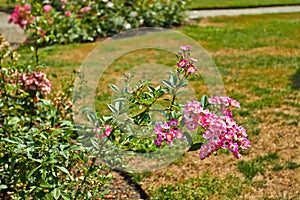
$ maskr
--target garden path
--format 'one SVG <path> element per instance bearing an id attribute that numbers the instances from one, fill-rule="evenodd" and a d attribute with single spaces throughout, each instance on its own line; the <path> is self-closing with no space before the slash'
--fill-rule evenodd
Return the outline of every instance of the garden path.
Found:
<path id="1" fill-rule="evenodd" d="M 300 6 L 296 5 L 297 6 L 283 6 L 277 7 L 279 6 L 267 7 L 250 8 L 232 9 L 226 9 L 206 10 L 198 10 L 188 11 L 189 19 L 195 19 L 203 17 L 207 17 L 226 16 L 231 16 L 244 15 L 259 14 L 278 13 L 285 13 L 300 12 Z"/>
<path id="2" fill-rule="evenodd" d="M 8 22 L 9 16 L 10 15 L 4 12 L 0 12 L 0 34 L 1 34 L 10 42 L 12 50 L 18 48 L 19 45 L 26 40 L 26 37 L 24 32 L 20 27 L 13 24 L 9 24 Z"/>

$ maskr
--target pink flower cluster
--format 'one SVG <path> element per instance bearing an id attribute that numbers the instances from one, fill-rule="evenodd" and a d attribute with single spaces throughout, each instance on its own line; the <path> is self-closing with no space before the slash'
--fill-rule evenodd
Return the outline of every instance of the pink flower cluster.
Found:
<path id="1" fill-rule="evenodd" d="M 46 73 L 39 71 L 35 71 L 32 73 L 22 73 L 19 78 L 22 84 L 25 86 L 25 90 L 39 91 L 42 93 L 40 94 L 46 95 L 50 93 L 51 91 L 52 84 L 51 83 L 47 78 L 46 75 Z"/>
<path id="2" fill-rule="evenodd" d="M 91 9 L 91 7 L 87 6 L 88 7 L 84 7 L 80 9 L 80 13 L 82 13 L 89 12 Z"/>
<path id="3" fill-rule="evenodd" d="M 228 108 L 230 106 L 239 107 L 239 103 L 236 101 L 228 97 L 211 97 L 208 101 L 212 104 L 225 106 L 222 111 L 223 115 L 219 117 L 217 114 L 213 113 L 207 109 L 204 110 L 199 102 L 196 101 L 190 102 L 189 101 L 184 109 L 184 115 L 183 120 L 185 124 L 187 129 L 191 130 L 195 130 L 199 126 L 203 127 L 205 131 L 202 135 L 206 142 L 201 146 L 200 153 L 200 158 L 203 159 L 209 156 L 214 152 L 222 148 L 228 149 L 232 152 L 235 157 L 239 158 L 242 156 L 239 152 L 240 149 L 244 150 L 250 147 L 250 142 L 247 138 L 246 130 L 241 126 L 240 126 L 234 121 L 233 116 L 231 112 Z"/>
<path id="4" fill-rule="evenodd" d="M 98 123 L 98 121 L 96 121 L 95 124 L 95 128 L 91 129 L 96 132 L 96 137 L 100 139 L 104 138 L 105 137 L 109 137 L 112 132 L 112 129 L 110 125 L 107 125 L 103 124 L 99 126 Z"/>
<path id="5" fill-rule="evenodd" d="M 215 104 L 222 105 L 227 107 L 230 106 L 240 108 L 240 103 L 235 100 L 230 98 L 226 96 L 220 96 L 222 97 L 214 96 L 213 96 L 208 99 L 208 100 L 210 104 Z"/>
<path id="6" fill-rule="evenodd" d="M 17 4 L 15 7 L 14 11 L 10 16 L 8 22 L 11 23 L 17 24 L 23 29 L 28 25 L 29 25 L 34 18 L 33 16 L 30 16 L 31 11 L 31 7 L 30 4 L 26 4 L 22 7 L 21 5 Z"/>
<path id="7" fill-rule="evenodd" d="M 197 62 L 197 60 L 192 58 L 186 58 L 189 57 L 189 53 L 190 47 L 188 44 L 187 46 L 183 46 L 181 47 L 182 53 L 180 50 L 179 55 L 179 61 L 177 62 L 177 66 L 182 69 L 183 69 L 189 73 L 195 73 L 197 70 L 196 66 L 193 65 L 193 62 Z"/>
<path id="8" fill-rule="evenodd" d="M 44 5 L 43 10 L 45 12 L 49 12 L 52 8 L 52 6 L 50 5 Z"/>
<path id="9" fill-rule="evenodd" d="M 159 146 L 165 141 L 166 144 L 173 145 L 173 140 L 176 139 L 182 140 L 184 137 L 183 133 L 181 131 L 178 126 L 179 124 L 177 119 L 170 119 L 169 122 L 164 123 L 160 123 L 155 126 L 154 132 L 157 136 L 157 139 L 153 142 L 158 146 Z"/>

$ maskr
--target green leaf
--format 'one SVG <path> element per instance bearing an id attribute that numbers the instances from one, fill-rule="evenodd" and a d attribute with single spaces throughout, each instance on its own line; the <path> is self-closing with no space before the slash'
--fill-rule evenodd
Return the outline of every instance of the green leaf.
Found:
<path id="1" fill-rule="evenodd" d="M 151 91 L 153 92 L 156 91 L 155 88 L 149 85 L 147 85 L 147 88 Z"/>
<path id="2" fill-rule="evenodd" d="M 4 184 L 0 185 L 0 190 L 7 189 L 8 188 L 7 185 L 2 185 Z"/>
<path id="3" fill-rule="evenodd" d="M 61 194 L 63 199 L 66 200 L 70 200 L 70 199 L 67 195 L 62 193 L 63 194 Z"/>
<path id="4" fill-rule="evenodd" d="M 177 76 L 173 75 L 171 75 L 170 78 L 170 82 L 173 86 L 177 85 Z"/>
<path id="5" fill-rule="evenodd" d="M 51 188 L 52 187 L 48 182 L 44 181 L 42 181 L 42 184 L 41 182 L 40 187 L 45 188 Z"/>
<path id="6" fill-rule="evenodd" d="M 16 137 L 13 137 L 9 138 L 4 138 L 3 140 L 10 143 L 17 144 L 19 145 L 24 144 L 22 140 L 20 138 Z"/>
<path id="7" fill-rule="evenodd" d="M 187 139 L 189 145 L 191 145 L 193 143 L 193 139 L 189 133 L 185 132 L 183 133 Z"/>
<path id="8" fill-rule="evenodd" d="M 178 96 L 186 93 L 186 91 L 179 91 L 181 92 L 177 92 L 176 95 Z"/>
<path id="9" fill-rule="evenodd" d="M 196 144 L 192 144 L 192 145 L 189 149 L 188 151 L 196 151 L 200 149 L 203 144 L 204 143 L 194 143 Z"/>
<path id="10" fill-rule="evenodd" d="M 8 119 L 8 125 L 13 125 L 17 124 L 20 120 L 18 117 L 12 117 Z"/>
<path id="11" fill-rule="evenodd" d="M 50 74 L 50 76 L 54 77 L 52 78 L 57 78 L 57 75 L 55 74 Z"/>
<path id="12" fill-rule="evenodd" d="M 129 108 L 130 109 L 134 108 L 134 107 L 138 106 L 138 103 L 134 103 L 130 105 Z"/>
<path id="13" fill-rule="evenodd" d="M 27 176 L 27 178 L 31 177 L 33 173 L 39 169 L 39 168 L 43 166 L 41 165 L 39 165 L 39 166 L 31 170 Z"/>
<path id="14" fill-rule="evenodd" d="M 99 145 L 95 140 L 91 139 L 91 140 L 92 145 L 97 149 L 95 150 L 99 150 L 100 149 Z"/>
<path id="15" fill-rule="evenodd" d="M 60 121 L 60 127 L 66 127 L 64 126 L 68 127 L 72 127 L 73 123 L 72 122 L 67 120 L 62 120 L 64 121 Z"/>
<path id="16" fill-rule="evenodd" d="M 164 84 L 168 87 L 172 89 L 174 89 L 173 85 L 167 80 L 162 80 L 163 84 Z"/>
<path id="17" fill-rule="evenodd" d="M 56 166 L 58 169 L 67 174 L 70 175 L 69 171 L 64 167 L 58 166 Z"/>
<path id="18" fill-rule="evenodd" d="M 61 194 L 61 192 L 59 188 L 55 188 L 53 191 L 53 195 L 54 199 L 57 199 L 55 200 L 59 199 L 59 198 Z"/>
<path id="19" fill-rule="evenodd" d="M 115 114 L 119 113 L 118 112 L 116 108 L 112 105 L 111 104 L 107 104 L 107 105 L 111 111 Z"/>
<path id="20" fill-rule="evenodd" d="M 45 196 L 46 199 L 49 200 L 53 200 L 53 196 L 52 193 L 47 193 Z"/>
<path id="21" fill-rule="evenodd" d="M 206 108 L 209 104 L 208 100 L 208 96 L 204 95 L 203 95 L 201 99 L 201 101 L 202 107 Z"/>
<path id="22" fill-rule="evenodd" d="M 64 131 L 60 129 L 56 129 L 55 132 L 54 130 L 50 136 L 50 138 L 55 136 L 63 132 Z"/>
<path id="23" fill-rule="evenodd" d="M 88 114 L 87 112 L 87 117 L 90 122 L 95 122 L 96 120 L 96 114 L 93 112 L 89 112 Z"/>
<path id="24" fill-rule="evenodd" d="M 115 102 L 115 107 L 118 112 L 122 109 L 122 102 L 118 101 Z"/>
<path id="25" fill-rule="evenodd" d="M 115 99 L 114 102 L 123 101 L 128 101 L 128 99 L 126 98 L 117 98 L 119 99 Z"/>
<path id="26" fill-rule="evenodd" d="M 113 84 L 109 84 L 109 85 L 113 91 L 118 92 L 116 93 L 120 93 L 120 89 L 115 85 Z"/>

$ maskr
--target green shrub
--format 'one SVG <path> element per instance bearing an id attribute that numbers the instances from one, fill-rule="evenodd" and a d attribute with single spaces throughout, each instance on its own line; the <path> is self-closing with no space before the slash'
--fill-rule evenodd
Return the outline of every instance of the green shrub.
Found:
<path id="1" fill-rule="evenodd" d="M 51 89 L 51 84 L 44 73 L 38 67 L 18 65 L 13 53 L 8 50 L 8 45 L 2 36 L 0 40 L 0 110 L 0 184 L 1 198 L 8 197 L 12 199 L 89 199 L 92 197 L 103 196 L 104 192 L 103 186 L 108 183 L 110 176 L 106 171 L 105 166 L 96 162 L 96 157 L 89 148 L 83 145 L 78 139 L 78 131 L 75 129 L 70 116 L 72 103 L 69 101 L 72 87 L 63 87 L 63 91 L 56 98 L 54 102 L 46 98 Z"/>
<path id="2" fill-rule="evenodd" d="M 123 0 L 109 0 L 83 1 L 79 0 L 67 1 L 54 0 L 43 3 L 37 0 L 27 0 L 25 2 L 31 5 L 31 10 L 30 15 L 36 16 L 32 18 L 27 18 L 30 24 L 39 24 L 39 31 L 41 35 L 53 35 L 56 37 L 55 41 L 59 43 L 79 42 L 86 41 L 92 41 L 101 36 L 111 36 L 125 30 L 134 28 L 145 27 L 169 27 L 181 24 L 185 17 L 186 1 L 176 0 L 137 0 L 133 1 Z M 23 24 L 19 24 L 22 27 L 28 30 L 28 26 L 25 28 Z M 17 24 L 19 23 L 13 19 L 10 20 Z M 45 5 L 50 9 L 45 11 Z M 15 14 L 19 15 L 17 11 L 15 9 Z"/>

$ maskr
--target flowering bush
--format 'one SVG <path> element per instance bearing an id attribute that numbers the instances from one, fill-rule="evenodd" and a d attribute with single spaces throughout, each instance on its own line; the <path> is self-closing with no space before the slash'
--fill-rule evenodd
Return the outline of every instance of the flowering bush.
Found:
<path id="1" fill-rule="evenodd" d="M 77 129 L 74 126 L 71 117 L 71 110 L 72 104 L 70 100 L 72 89 L 69 84 L 63 87 L 63 91 L 55 96 L 54 102 L 46 98 L 51 91 L 51 83 L 44 72 L 36 66 L 28 66 L 19 64 L 14 53 L 9 51 L 9 43 L 0 35 L 0 147 L 0 199 L 90 199 L 96 197 L 102 197 L 104 193 L 104 185 L 108 184 L 110 177 L 104 165 L 96 163 L 96 159 L 92 151 L 79 142 Z"/>
<path id="2" fill-rule="evenodd" d="M 48 1 L 44 3 L 36 0 L 32 0 L 22 5 L 17 4 L 14 11 L 11 15 L 9 21 L 17 24 L 28 31 L 39 32 L 42 38 L 46 35 L 53 35 L 56 37 L 55 41 L 59 43 L 65 43 L 77 41 L 91 41 L 100 36 L 110 36 L 125 30 L 145 26 L 169 27 L 175 25 L 179 25 L 184 18 L 184 13 L 186 5 L 186 1 L 176 0 L 177 1 L 163 0 L 148 1 L 140 0 L 135 1 L 119 0 L 106 0 L 88 1 L 74 0 L 76 1 L 60 0 Z M 31 24 L 37 27 L 37 30 L 32 29 Z"/>
<path id="3" fill-rule="evenodd" d="M 109 104 L 108 106 L 112 114 L 103 116 L 99 112 L 91 119 L 98 128 L 94 128 L 97 132 L 97 138 L 102 139 L 106 137 L 119 147 L 127 151 L 144 152 L 150 152 L 155 151 L 159 148 L 163 148 L 167 145 L 173 146 L 176 143 L 185 142 L 192 146 L 190 149 L 196 150 L 200 149 L 199 155 L 201 159 L 204 159 L 220 149 L 228 149 L 237 158 L 241 157 L 240 151 L 250 148 L 250 142 L 247 138 L 246 130 L 235 122 L 230 108 L 240 108 L 240 104 L 237 101 L 225 96 L 213 96 L 209 98 L 204 95 L 200 101 L 189 101 L 185 104 L 178 103 L 178 96 L 182 94 L 188 83 L 188 78 L 197 73 L 197 68 L 195 64 L 198 60 L 190 57 L 190 46 L 183 46 L 177 55 L 178 59 L 176 73 L 171 73 L 168 79 L 162 80 L 162 85 L 140 80 L 137 84 L 125 79 L 125 87 L 121 89 L 114 85 L 110 85 L 113 90 L 117 93 L 118 98 L 114 100 L 115 104 Z M 157 105 L 165 107 L 159 111 L 166 120 L 162 121 L 152 120 L 153 116 L 152 112 L 158 111 L 152 108 Z M 193 141 L 193 132 L 202 133 L 202 141 L 200 144 Z M 148 131 L 152 132 L 152 136 L 142 138 L 134 137 L 133 133 L 141 132 L 147 135 Z"/>

